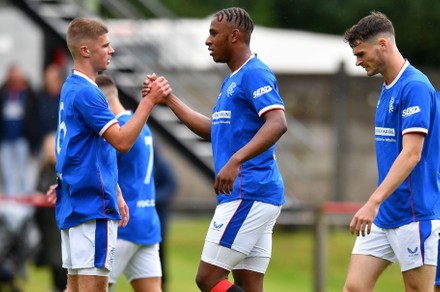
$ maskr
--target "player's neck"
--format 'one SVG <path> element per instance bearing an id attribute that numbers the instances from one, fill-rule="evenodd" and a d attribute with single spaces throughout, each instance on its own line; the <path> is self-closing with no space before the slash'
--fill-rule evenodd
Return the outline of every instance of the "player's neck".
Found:
<path id="1" fill-rule="evenodd" d="M 391 84 L 394 80 L 399 74 L 406 62 L 406 60 L 399 54 L 395 56 L 395 57 L 391 62 L 388 70 L 385 72 L 384 76 L 385 80 L 385 84 Z"/>
<path id="2" fill-rule="evenodd" d="M 94 69 L 88 66 L 86 66 L 80 63 L 74 63 L 74 70 L 78 71 L 82 73 L 88 77 L 92 80 L 95 81 L 98 74 Z"/>
<path id="3" fill-rule="evenodd" d="M 253 55 L 248 46 L 245 50 L 241 50 L 234 55 L 234 53 L 231 57 L 229 62 L 228 63 L 228 67 L 230 68 L 231 72 L 234 72 L 240 68 L 243 64 L 247 62 L 252 55 Z"/>

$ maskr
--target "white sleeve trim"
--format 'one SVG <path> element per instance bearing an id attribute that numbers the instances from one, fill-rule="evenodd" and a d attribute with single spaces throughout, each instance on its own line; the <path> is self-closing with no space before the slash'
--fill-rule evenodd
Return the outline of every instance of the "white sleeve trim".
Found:
<path id="1" fill-rule="evenodd" d="M 414 132 L 424 133 L 426 136 L 428 133 L 428 129 L 424 128 L 417 127 L 415 128 L 408 128 L 402 131 L 402 135 L 403 135 Z"/>
<path id="2" fill-rule="evenodd" d="M 113 119 L 107 123 L 101 130 L 99 133 L 100 136 L 102 136 L 108 128 L 109 128 L 116 123 L 118 123 L 117 119 Z"/>
<path id="3" fill-rule="evenodd" d="M 284 111 L 285 109 L 283 105 L 279 104 L 274 104 L 276 105 L 271 105 L 266 107 L 262 109 L 258 112 L 259 117 L 263 117 L 261 116 L 263 115 L 267 112 L 272 110 L 276 110 L 280 109 Z"/>

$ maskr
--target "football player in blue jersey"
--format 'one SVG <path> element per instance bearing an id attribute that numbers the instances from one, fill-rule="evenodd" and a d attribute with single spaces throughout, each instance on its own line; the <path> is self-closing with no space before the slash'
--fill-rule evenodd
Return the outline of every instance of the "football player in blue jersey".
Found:
<path id="1" fill-rule="evenodd" d="M 159 255 L 159 244 L 161 240 L 160 221 L 155 206 L 156 195 L 153 172 L 154 172 L 153 139 L 150 129 L 146 123 L 138 138 L 128 153 L 117 152 L 118 174 L 118 183 L 130 211 L 130 220 L 125 228 L 118 228 L 118 238 L 116 245 L 115 263 L 110 274 L 110 285 L 114 284 L 123 272 L 136 292 L 161 292 L 161 277 L 162 273 Z M 106 97 L 111 111 L 114 113 L 120 125 L 124 125 L 133 117 L 133 113 L 123 107 L 119 99 L 118 90 L 114 81 L 110 76 L 101 74 L 96 77 L 96 82 Z"/>
<path id="2" fill-rule="evenodd" d="M 114 257 L 118 224 L 127 225 L 129 212 L 117 183 L 116 150 L 124 153 L 130 150 L 142 130 L 154 105 L 154 101 L 171 93 L 171 89 L 166 79 L 161 76 L 152 82 L 148 99 L 141 100 L 134 116 L 121 127 L 109 108 L 105 97 L 94 81 L 99 72 L 106 70 L 115 51 L 110 44 L 107 27 L 99 20 L 83 18 L 76 18 L 69 24 L 67 32 L 67 44 L 73 58 L 73 72 L 66 80 L 62 89 L 59 107 L 59 116 L 55 148 L 57 157 L 56 170 L 57 175 L 56 200 L 56 217 L 58 226 L 61 230 L 63 267 L 68 268 L 68 280 L 67 291 L 72 292 L 107 291 L 109 275 Z"/>
<path id="3" fill-rule="evenodd" d="M 285 132 L 287 128 L 283 102 L 279 94 L 276 78 L 270 69 L 250 50 L 250 40 L 254 25 L 252 19 L 244 9 L 234 7 L 221 10 L 214 14 L 209 30 L 209 35 L 205 42 L 214 61 L 227 64 L 231 71 L 224 81 L 211 117 L 207 117 L 191 109 L 174 95 L 167 96 L 163 101 L 187 127 L 203 138 L 211 141 L 215 168 L 214 190 L 217 195 L 218 204 L 207 234 L 196 279 L 197 284 L 201 291 L 209 292 L 238 291 L 263 291 L 263 279 L 271 257 L 272 231 L 284 201 L 284 184 L 275 159 L 275 144 Z M 144 82 L 144 89 L 156 78 L 151 77 Z M 233 284 L 228 279 L 231 270 L 234 280 Z"/>
<path id="4" fill-rule="evenodd" d="M 160 221 L 155 206 L 155 193 L 153 139 L 150 129 L 146 123 L 139 136 L 130 151 L 126 154 L 117 152 L 118 176 L 118 183 L 130 211 L 130 219 L 127 225 L 118 229 L 118 237 L 116 245 L 115 263 L 111 272 L 109 281 L 112 286 L 123 272 L 136 292 L 161 292 L 161 262 L 159 256 L 159 244 L 161 240 L 161 230 Z M 118 90 L 114 81 L 110 76 L 101 74 L 97 76 L 96 83 L 106 96 L 110 109 L 116 117 L 120 125 L 124 125 L 133 117 L 133 113 L 125 109 L 121 103 L 118 94 Z"/>
<path id="5" fill-rule="evenodd" d="M 378 186 L 363 206 L 354 216 L 350 224 L 350 231 L 357 235 L 348 270 L 344 291 L 373 291 L 378 278 L 390 264 L 399 261 L 406 291 L 432 291 L 437 262 L 438 235 L 440 230 L 440 183 L 439 179 L 440 167 L 440 120 L 439 100 L 431 83 L 424 74 L 409 63 L 397 49 L 393 24 L 382 12 L 372 12 L 346 31 L 344 37 L 350 46 L 356 59 L 356 65 L 363 67 L 369 77 L 380 73 L 384 79 L 376 110 L 375 127 L 375 137 L 378 172 Z"/>

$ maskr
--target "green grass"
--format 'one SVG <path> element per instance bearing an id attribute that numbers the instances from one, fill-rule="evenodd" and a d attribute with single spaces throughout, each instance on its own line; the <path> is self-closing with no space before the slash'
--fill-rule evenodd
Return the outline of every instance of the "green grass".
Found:
<path id="1" fill-rule="evenodd" d="M 314 291 L 314 270 L 313 254 L 314 242 L 313 231 L 306 229 L 300 229 L 287 231 L 276 228 L 274 234 L 272 259 L 265 277 L 265 292 L 289 292 L 294 291 L 305 292 Z M 184 219 L 180 218 L 174 218 L 170 227 L 168 256 L 169 260 L 169 292 L 189 292 L 198 291 L 194 280 L 200 258 L 204 238 L 209 222 L 208 218 L 198 219 Z M 344 282 L 352 247 L 355 239 L 346 228 L 329 229 L 327 241 L 326 278 L 326 292 L 341 291 Z M 376 287 L 376 292 L 397 291 L 404 291 L 399 265 L 396 264 L 387 269 L 380 279 Z M 37 268 L 29 265 L 29 278 L 24 284 L 24 291 L 45 292 L 49 291 L 49 278 L 47 269 Z M 115 292 L 131 291 L 130 286 L 122 277 L 116 285 Z"/>

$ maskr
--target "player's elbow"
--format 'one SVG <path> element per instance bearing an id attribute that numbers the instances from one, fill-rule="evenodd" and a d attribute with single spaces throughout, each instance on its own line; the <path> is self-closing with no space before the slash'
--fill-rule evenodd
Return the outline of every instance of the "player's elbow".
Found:
<path id="1" fill-rule="evenodd" d="M 287 132 L 288 128 L 286 120 L 284 120 L 282 124 L 280 126 L 280 131 L 281 135 L 282 135 Z"/>
<path id="2" fill-rule="evenodd" d="M 128 153 L 131 149 L 133 145 L 131 144 L 122 142 L 122 143 L 115 145 L 113 145 L 116 150 L 124 154 Z"/>
<path id="3" fill-rule="evenodd" d="M 412 155 L 410 155 L 409 159 L 410 163 L 414 165 L 414 166 L 418 164 L 420 162 L 421 158 L 421 153 L 412 153 Z"/>
<path id="4" fill-rule="evenodd" d="M 286 119 L 279 119 L 276 126 L 277 132 L 279 133 L 279 137 L 280 137 L 286 133 L 288 129 L 287 123 Z"/>

